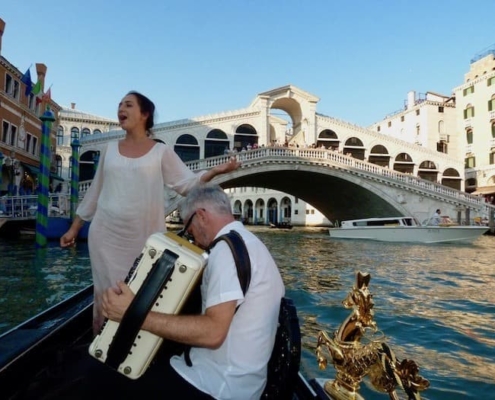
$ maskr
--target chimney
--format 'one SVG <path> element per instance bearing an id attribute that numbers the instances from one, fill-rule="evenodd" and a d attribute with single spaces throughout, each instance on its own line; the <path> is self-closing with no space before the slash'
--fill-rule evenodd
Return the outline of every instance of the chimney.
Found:
<path id="1" fill-rule="evenodd" d="M 0 18 L 0 53 L 1 55 L 2 43 L 2 39 L 6 24 L 4 20 Z"/>
<path id="2" fill-rule="evenodd" d="M 408 92 L 407 101 L 407 109 L 409 110 L 413 108 L 415 104 L 415 99 L 416 95 L 415 91 L 410 91 Z"/>
<path id="3" fill-rule="evenodd" d="M 71 109 L 74 110 L 75 108 L 76 103 L 72 102 L 71 105 Z"/>
<path id="4" fill-rule="evenodd" d="M 39 80 L 41 81 L 41 87 L 43 92 L 44 92 L 45 84 L 45 79 L 47 68 L 45 64 L 37 63 L 36 64 L 36 68 L 38 79 Z"/>

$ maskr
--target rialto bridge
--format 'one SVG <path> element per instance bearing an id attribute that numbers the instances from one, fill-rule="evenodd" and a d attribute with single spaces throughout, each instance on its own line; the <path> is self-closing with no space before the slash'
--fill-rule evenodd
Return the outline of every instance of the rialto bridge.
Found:
<path id="1" fill-rule="evenodd" d="M 419 218 L 427 218 L 437 208 L 450 215 L 461 217 L 461 210 L 467 210 L 462 219 L 486 213 L 486 207 L 480 198 L 464 194 L 464 160 L 382 134 L 315 112 L 319 98 L 290 85 L 259 94 L 247 108 L 194 118 L 158 124 L 153 129 L 155 137 L 172 146 L 179 156 L 195 170 L 207 168 L 225 160 L 227 150 L 236 151 L 244 166 L 234 173 L 218 178 L 223 187 L 264 187 L 291 194 L 314 206 L 332 221 L 355 217 L 387 216 L 392 214 L 413 215 Z M 94 173 L 94 164 L 108 141 L 123 138 L 123 130 L 81 137 L 80 181 L 90 180 Z M 277 116 L 275 110 L 281 110 L 288 114 L 290 121 Z"/>
<path id="2" fill-rule="evenodd" d="M 489 210 L 483 199 L 437 183 L 399 172 L 329 150 L 315 149 L 298 149 L 279 147 L 265 147 L 240 153 L 236 156 L 242 163 L 242 167 L 234 172 L 217 177 L 215 181 L 226 189 L 236 187 L 258 187 L 272 189 L 293 195 L 312 205 L 332 221 L 353 218 L 375 217 L 395 215 L 412 215 L 422 220 L 430 217 L 436 208 L 441 208 L 444 214 L 456 216 L 461 224 L 478 216 L 488 216 Z M 187 163 L 192 170 L 197 171 L 211 168 L 226 161 L 231 156 L 225 155 L 194 161 Z M 267 204 L 253 204 L 253 210 L 243 210 L 243 215 L 268 215 Z M 182 197 L 174 193 L 167 193 L 170 205 L 166 212 L 168 214 L 175 210 Z M 81 182 L 81 191 L 85 189 L 89 182 Z"/>

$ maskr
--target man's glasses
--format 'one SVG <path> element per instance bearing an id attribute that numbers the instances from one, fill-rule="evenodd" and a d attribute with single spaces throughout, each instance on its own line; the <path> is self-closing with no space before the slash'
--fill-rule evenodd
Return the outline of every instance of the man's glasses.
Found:
<path id="1" fill-rule="evenodd" d="M 177 235 L 180 237 L 184 237 L 186 239 L 190 241 L 194 241 L 194 237 L 190 234 L 189 235 L 188 230 L 193 220 L 195 215 L 196 215 L 196 211 L 194 211 L 191 215 L 189 219 L 183 229 L 179 231 Z"/>

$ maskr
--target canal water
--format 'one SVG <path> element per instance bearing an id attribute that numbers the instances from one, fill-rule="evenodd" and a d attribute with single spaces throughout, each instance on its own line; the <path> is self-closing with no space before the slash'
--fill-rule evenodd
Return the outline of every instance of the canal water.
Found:
<path id="1" fill-rule="evenodd" d="M 495 399 L 495 236 L 483 236 L 470 245 L 449 244 L 437 245 L 422 245 L 335 240 L 330 238 L 325 230 L 314 228 L 298 228 L 288 231 L 256 227 L 251 229 L 268 245 L 277 261 L 285 281 L 287 295 L 293 299 L 298 309 L 303 337 L 302 369 L 305 375 L 332 378 L 335 373 L 331 364 L 323 371 L 319 371 L 314 353 L 318 332 L 323 329 L 331 335 L 350 313 L 341 303 L 353 285 L 356 271 L 371 273 L 370 291 L 374 294 L 375 321 L 399 359 L 414 359 L 420 366 L 420 374 L 430 381 L 431 387 L 422 394 L 424 399 Z M 75 249 L 61 249 L 54 243 L 36 256 L 33 241 L 2 241 L 0 245 L 0 333 L 83 288 L 91 282 L 87 244 L 79 243 Z M 382 399 L 388 396 L 373 391 L 365 379 L 360 390 L 366 399 Z M 400 398 L 407 398 L 404 393 L 399 391 Z"/>

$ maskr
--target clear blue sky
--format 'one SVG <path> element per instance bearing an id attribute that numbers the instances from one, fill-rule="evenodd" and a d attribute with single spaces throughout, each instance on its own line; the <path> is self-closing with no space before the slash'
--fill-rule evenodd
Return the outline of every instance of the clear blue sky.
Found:
<path id="1" fill-rule="evenodd" d="M 138 90 L 152 99 L 157 107 L 157 122 L 163 122 L 246 107 L 258 94 L 290 83 L 319 97 L 318 112 L 366 127 L 401 108 L 409 90 L 430 91 L 450 95 L 453 88 L 461 84 L 473 56 L 495 44 L 495 0 L 224 0 L 43 0 L 2 1 L 0 17 L 7 22 L 1 54 L 23 72 L 32 64 L 31 73 L 35 80 L 35 63 L 45 63 L 48 68 L 46 88 L 52 84 L 52 98 L 63 107 L 75 102 L 78 110 L 115 119 L 117 104 L 128 90 Z"/>

